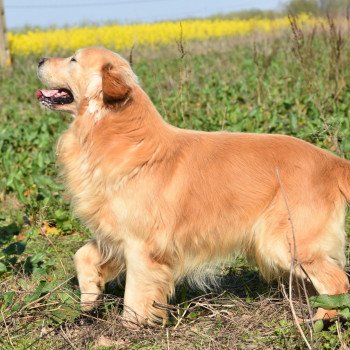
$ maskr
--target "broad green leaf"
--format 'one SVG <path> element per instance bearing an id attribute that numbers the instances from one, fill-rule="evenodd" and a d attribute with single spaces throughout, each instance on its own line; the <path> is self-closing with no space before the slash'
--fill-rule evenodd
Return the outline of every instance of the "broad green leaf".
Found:
<path id="1" fill-rule="evenodd" d="M 59 324 L 69 321 L 73 321 L 76 318 L 80 316 L 80 311 L 76 308 L 71 307 L 65 304 L 63 304 L 61 308 L 52 312 L 51 315 L 52 319 Z"/>
<path id="2" fill-rule="evenodd" d="M 39 298 L 44 294 L 45 294 L 50 291 L 50 284 L 46 281 L 40 281 L 39 284 L 35 290 L 31 293 L 25 297 L 25 303 L 27 304 L 32 302 Z"/>
<path id="3" fill-rule="evenodd" d="M 4 253 L 8 255 L 19 255 L 23 253 L 26 247 L 26 243 L 22 242 L 16 242 L 9 245 L 9 246 L 4 249 L 3 250 Z"/>
<path id="4" fill-rule="evenodd" d="M 33 264 L 37 263 L 36 264 L 44 260 L 45 256 L 46 255 L 42 252 L 37 252 L 39 253 L 33 254 L 30 258 L 30 259 Z"/>
<path id="5" fill-rule="evenodd" d="M 348 320 L 350 320 L 350 308 L 348 308 L 350 307 L 346 308 L 340 311 L 338 314 L 344 318 Z"/>
<path id="6" fill-rule="evenodd" d="M 13 291 L 8 291 L 10 292 L 5 292 L 2 297 L 6 306 L 9 306 L 12 302 L 14 298 L 15 294 L 15 292 Z"/>
<path id="7" fill-rule="evenodd" d="M 348 307 L 350 307 L 350 294 L 339 294 L 337 295 L 322 295 L 311 297 L 310 298 L 310 302 L 313 308 L 314 307 L 319 307 L 327 309 L 342 309 Z"/>
<path id="8" fill-rule="evenodd" d="M 55 211 L 55 219 L 60 222 L 66 221 L 70 217 L 69 212 L 68 214 L 65 210 L 61 209 L 59 209 Z"/>
<path id="9" fill-rule="evenodd" d="M 5 264 L 1 262 L 0 263 L 0 274 L 6 272 L 7 270 L 7 268 Z"/>
<path id="10" fill-rule="evenodd" d="M 323 320 L 317 320 L 314 324 L 314 328 L 315 332 L 321 332 L 324 328 L 324 324 Z"/>

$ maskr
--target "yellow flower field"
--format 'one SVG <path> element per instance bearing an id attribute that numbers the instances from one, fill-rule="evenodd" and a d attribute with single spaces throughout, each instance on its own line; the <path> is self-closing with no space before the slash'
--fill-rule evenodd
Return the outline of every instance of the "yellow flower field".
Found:
<path id="1" fill-rule="evenodd" d="M 8 35 L 10 50 L 12 54 L 21 55 L 51 53 L 62 50 L 73 51 L 81 47 L 96 45 L 102 45 L 110 48 L 117 49 L 130 48 L 133 44 L 146 45 L 168 44 L 180 38 L 181 29 L 180 22 L 162 22 L 151 24 L 113 25 L 80 27 L 64 29 L 45 30 L 35 30 L 22 33 L 9 33 Z M 287 17 L 271 20 L 267 19 L 229 20 L 187 20 L 182 22 L 183 40 L 200 40 L 209 38 L 231 36 L 242 36 L 256 32 L 261 32 L 266 33 L 275 31 L 289 27 L 289 21 Z M 313 24 L 315 20 L 305 15 L 299 16 L 299 21 L 304 24 Z"/>

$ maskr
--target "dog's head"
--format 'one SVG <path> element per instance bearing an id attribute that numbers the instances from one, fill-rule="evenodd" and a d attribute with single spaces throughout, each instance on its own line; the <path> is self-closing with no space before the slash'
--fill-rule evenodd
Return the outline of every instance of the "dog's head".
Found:
<path id="1" fill-rule="evenodd" d="M 127 61 L 115 53 L 103 48 L 96 48 L 92 47 L 79 50 L 72 56 L 65 58 L 42 58 L 38 65 L 38 77 L 48 88 L 48 90 L 37 90 L 37 99 L 45 106 L 54 110 L 66 111 L 76 115 L 80 113 L 83 105 L 92 113 L 104 107 L 112 108 L 123 103 L 130 98 L 132 91 L 137 84 L 137 79 L 130 67 Z"/>

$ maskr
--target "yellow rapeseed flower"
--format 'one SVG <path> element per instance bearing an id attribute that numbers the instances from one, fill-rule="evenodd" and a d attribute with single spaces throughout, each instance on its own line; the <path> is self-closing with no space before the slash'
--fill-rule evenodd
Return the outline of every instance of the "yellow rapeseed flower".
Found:
<path id="1" fill-rule="evenodd" d="M 148 45 L 166 44 L 178 40 L 181 32 L 184 40 L 201 40 L 209 38 L 233 36 L 242 36 L 257 32 L 268 33 L 289 27 L 289 21 L 287 17 L 283 17 L 276 19 L 260 19 L 256 18 L 243 20 L 236 19 L 232 20 L 217 19 L 215 20 L 188 20 L 181 22 L 165 22 L 149 24 L 115 25 L 93 26 L 79 27 L 66 29 L 42 30 L 34 30 L 23 33 L 14 33 L 10 32 L 8 35 L 10 50 L 12 54 L 21 55 L 51 53 L 63 50 L 72 52 L 79 48 L 89 46 L 100 45 L 116 50 L 128 48 L 135 44 Z M 316 20 L 302 14 L 297 20 L 303 24 L 313 24 Z"/>

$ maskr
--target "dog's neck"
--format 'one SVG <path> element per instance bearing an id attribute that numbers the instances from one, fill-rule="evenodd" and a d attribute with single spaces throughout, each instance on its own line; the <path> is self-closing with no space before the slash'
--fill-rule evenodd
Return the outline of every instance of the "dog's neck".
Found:
<path id="1" fill-rule="evenodd" d="M 81 150 L 87 150 L 90 155 L 96 160 L 101 156 L 111 158 L 110 162 L 127 165 L 124 170 L 128 171 L 134 167 L 146 162 L 157 161 L 164 158 L 167 153 L 168 145 L 171 145 L 176 134 L 176 129 L 164 121 L 147 95 L 138 85 L 133 90 L 128 100 L 117 105 L 109 107 L 105 107 L 100 113 L 104 113 L 103 117 L 96 121 L 95 113 L 90 113 L 87 104 L 82 113 L 75 118 L 68 131 L 77 141 L 80 146 Z"/>
<path id="2" fill-rule="evenodd" d="M 147 132 L 148 137 L 156 137 L 167 131 L 173 127 L 166 123 L 161 116 L 145 92 L 138 85 L 133 88 L 132 94 L 124 100 L 112 105 L 104 105 L 100 99 L 96 99 L 84 100 L 81 104 L 78 114 L 72 124 L 83 140 L 93 129 L 109 128 L 113 128 L 113 133 L 117 135 L 129 135 L 130 138 L 141 132 Z"/>

